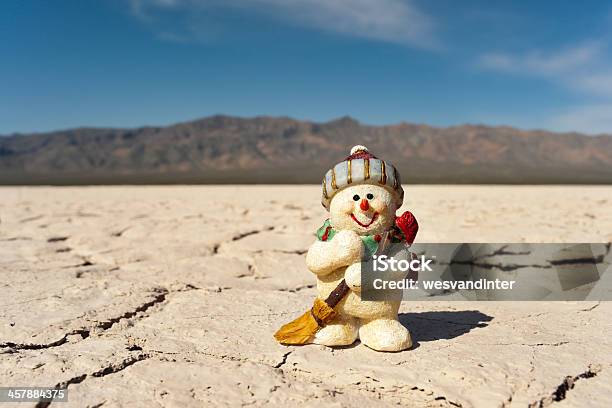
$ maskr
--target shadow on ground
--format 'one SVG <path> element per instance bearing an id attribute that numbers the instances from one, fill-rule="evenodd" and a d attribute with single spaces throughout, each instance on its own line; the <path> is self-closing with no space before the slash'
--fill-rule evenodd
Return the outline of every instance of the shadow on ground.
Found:
<path id="1" fill-rule="evenodd" d="M 415 346 L 422 342 L 434 341 L 444 339 L 452 339 L 467 333 L 473 329 L 486 327 L 493 317 L 476 310 L 470 311 L 437 311 L 414 313 L 400 313 L 399 318 L 400 322 L 410 330 Z"/>

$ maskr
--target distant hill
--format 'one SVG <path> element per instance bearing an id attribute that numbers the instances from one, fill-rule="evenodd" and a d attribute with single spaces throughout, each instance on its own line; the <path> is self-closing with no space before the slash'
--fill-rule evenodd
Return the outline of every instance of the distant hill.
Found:
<path id="1" fill-rule="evenodd" d="M 350 148 L 356 144 L 364 144 L 375 154 L 395 164 L 406 183 L 612 183 L 612 135 L 588 136 L 575 133 L 562 134 L 543 131 L 525 131 L 507 127 L 493 127 L 469 125 L 441 128 L 405 123 L 387 126 L 366 126 L 348 117 L 325 123 L 319 123 L 272 117 L 241 118 L 224 116 L 214 116 L 203 119 L 164 127 L 146 127 L 135 129 L 82 128 L 46 133 L 0 137 L 0 184 L 132 184 L 181 183 L 319 183 L 327 169 L 347 156 Z"/>

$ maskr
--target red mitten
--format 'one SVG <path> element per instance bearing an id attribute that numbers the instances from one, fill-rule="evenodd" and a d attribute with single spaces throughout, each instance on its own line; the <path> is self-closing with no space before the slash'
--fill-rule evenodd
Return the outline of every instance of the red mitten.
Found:
<path id="1" fill-rule="evenodd" d="M 401 216 L 397 217 L 395 221 L 396 225 L 403 233 L 408 244 L 412 244 L 414 241 L 418 231 L 419 226 L 417 221 L 413 214 L 409 211 L 405 211 Z"/>

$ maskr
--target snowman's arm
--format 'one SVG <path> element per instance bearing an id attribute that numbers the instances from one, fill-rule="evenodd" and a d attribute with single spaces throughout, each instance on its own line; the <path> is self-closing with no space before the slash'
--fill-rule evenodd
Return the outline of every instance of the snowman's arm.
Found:
<path id="1" fill-rule="evenodd" d="M 323 276 L 328 274 L 340 267 L 337 256 L 334 254 L 336 247 L 332 242 L 316 241 L 311 246 L 308 251 L 306 258 L 306 264 L 309 270 L 318 275 Z"/>
<path id="2" fill-rule="evenodd" d="M 309 269 L 317 275 L 326 275 L 339 268 L 347 266 L 360 261 L 364 253 L 364 246 L 362 240 L 355 232 L 348 230 L 342 230 L 337 233 L 331 241 L 316 241 L 311 245 L 306 258 L 306 262 Z"/>
<path id="3" fill-rule="evenodd" d="M 317 241 L 313 243 L 308 252 L 306 258 L 307 267 L 314 273 L 321 276 L 329 274 L 338 269 L 360 261 L 364 251 L 364 247 L 359 237 L 355 234 L 345 234 L 338 234 L 336 238 L 331 242 Z"/>
<path id="4" fill-rule="evenodd" d="M 355 263 L 351 265 L 346 269 L 344 278 L 348 287 L 353 291 L 359 293 L 361 292 L 361 269 L 362 263 L 358 262 L 360 263 Z"/>

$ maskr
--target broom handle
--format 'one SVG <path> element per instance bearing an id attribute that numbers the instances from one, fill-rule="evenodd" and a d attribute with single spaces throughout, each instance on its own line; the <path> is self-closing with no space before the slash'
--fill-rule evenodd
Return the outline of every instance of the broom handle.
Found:
<path id="1" fill-rule="evenodd" d="M 325 300 L 325 303 L 332 308 L 334 308 L 350 290 L 344 279 L 343 279 Z"/>

